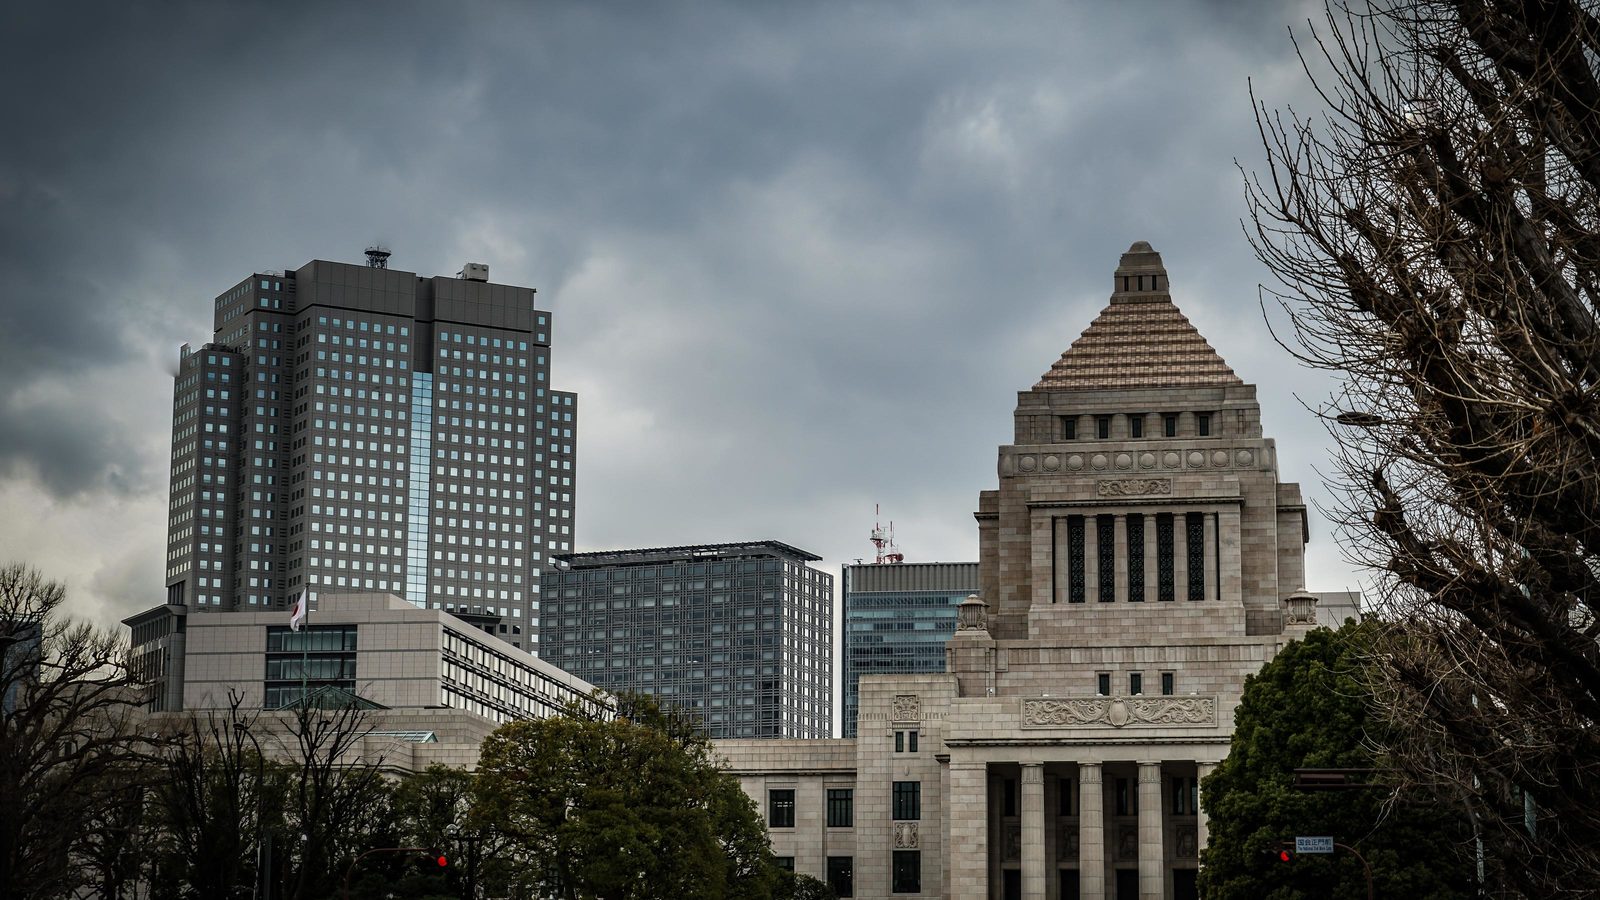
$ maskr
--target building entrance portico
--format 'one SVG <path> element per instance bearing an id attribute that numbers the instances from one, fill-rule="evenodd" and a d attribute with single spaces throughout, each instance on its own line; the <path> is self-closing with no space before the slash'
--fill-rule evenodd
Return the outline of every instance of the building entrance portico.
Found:
<path id="1" fill-rule="evenodd" d="M 1060 759 L 1059 748 L 1030 748 L 1026 755 L 1006 751 L 966 754 L 952 747 L 950 769 L 967 773 L 958 792 L 954 779 L 948 801 L 951 838 L 951 897 L 1031 900 L 1066 897 L 1153 900 L 1184 900 L 1190 879 L 1173 877 L 1175 871 L 1196 870 L 1204 819 L 1198 808 L 1197 779 L 1206 768 L 1194 761 L 1081 758 L 1077 761 Z"/>

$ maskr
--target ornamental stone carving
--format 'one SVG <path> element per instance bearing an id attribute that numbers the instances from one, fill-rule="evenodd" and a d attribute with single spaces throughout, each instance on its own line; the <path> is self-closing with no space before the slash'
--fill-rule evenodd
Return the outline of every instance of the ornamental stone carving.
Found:
<path id="1" fill-rule="evenodd" d="M 987 631 L 987 604 L 976 594 L 971 594 L 958 606 L 957 631 Z"/>
<path id="2" fill-rule="evenodd" d="M 1308 592 L 1300 591 L 1290 595 L 1284 599 L 1286 624 L 1295 625 L 1316 625 L 1318 597 Z"/>
<path id="3" fill-rule="evenodd" d="M 1079 852 L 1079 836 L 1078 829 L 1064 824 L 1057 825 L 1057 860 L 1067 861 L 1077 859 Z"/>
<path id="4" fill-rule="evenodd" d="M 1027 728 L 1110 727 L 1194 726 L 1203 727 L 1216 726 L 1216 699 L 1210 697 L 1139 696 L 1124 698 L 1053 698 L 1026 699 L 1022 701 L 1022 727 Z"/>
<path id="5" fill-rule="evenodd" d="M 1177 841 L 1176 856 L 1180 858 L 1197 858 L 1197 828 L 1193 826 L 1180 826 L 1177 832 L 1178 839 Z"/>
<path id="6" fill-rule="evenodd" d="M 1129 479 L 1101 480 L 1096 483 L 1097 495 L 1104 497 L 1142 496 L 1172 494 L 1172 478 L 1158 478 L 1138 479 Z"/>
<path id="7" fill-rule="evenodd" d="M 920 720 L 920 695 L 898 695 L 893 698 L 890 713 L 891 722 L 915 722 Z"/>
<path id="8" fill-rule="evenodd" d="M 919 845 L 918 822 L 896 822 L 894 829 L 894 848 L 899 849 L 917 849 Z"/>
<path id="9" fill-rule="evenodd" d="M 1134 860 L 1138 858 L 1138 833 L 1136 827 L 1125 826 L 1118 828 L 1117 851 L 1117 859 L 1122 860 Z"/>

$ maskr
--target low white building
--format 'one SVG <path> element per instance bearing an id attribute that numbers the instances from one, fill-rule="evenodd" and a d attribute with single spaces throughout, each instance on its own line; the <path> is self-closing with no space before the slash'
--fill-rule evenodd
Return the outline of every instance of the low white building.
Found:
<path id="1" fill-rule="evenodd" d="M 247 711 L 293 709 L 305 691 L 316 703 L 351 699 L 327 696 L 331 692 L 348 694 L 369 711 L 366 725 L 380 742 L 397 746 L 383 751 L 387 765 L 401 769 L 423 768 L 432 761 L 475 767 L 479 743 L 500 722 L 558 714 L 571 702 L 601 713 L 592 685 L 511 645 L 488 630 L 495 622 L 473 623 L 441 610 L 423 609 L 388 593 L 322 594 L 302 631 L 292 631 L 287 611 L 186 613 L 182 606 L 161 606 L 124 620 L 132 631 L 134 667 L 151 687 L 150 711 L 199 713 L 226 709 L 235 695 Z"/>

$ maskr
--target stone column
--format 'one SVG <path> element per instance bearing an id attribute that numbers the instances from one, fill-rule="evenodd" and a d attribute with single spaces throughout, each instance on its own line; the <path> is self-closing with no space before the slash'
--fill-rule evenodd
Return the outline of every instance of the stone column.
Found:
<path id="1" fill-rule="evenodd" d="M 1159 597 L 1158 591 L 1157 522 L 1155 514 L 1147 513 L 1144 520 L 1144 552 L 1145 596 L 1146 602 L 1155 602 Z"/>
<path id="2" fill-rule="evenodd" d="M 1138 857 L 1139 889 L 1141 900 L 1163 900 L 1165 893 L 1164 879 L 1166 870 L 1163 825 L 1161 762 L 1139 762 L 1138 773 L 1138 832 L 1139 840 Z"/>
<path id="3" fill-rule="evenodd" d="M 1206 778 L 1216 767 L 1216 763 L 1200 762 L 1197 765 L 1197 810 L 1197 834 L 1196 845 L 1197 853 L 1204 850 L 1208 842 L 1208 819 L 1206 811 L 1200 803 L 1199 798 L 1198 783 Z"/>
<path id="4" fill-rule="evenodd" d="M 1045 900 L 1044 798 L 1043 763 L 1022 763 L 1020 781 L 1020 808 L 1022 897 L 1026 900 Z"/>
<path id="5" fill-rule="evenodd" d="M 1102 766 L 1098 763 L 1080 763 L 1078 768 L 1079 776 L 1079 844 L 1078 865 L 1080 884 L 1080 897 L 1084 900 L 1104 900 L 1106 893 L 1105 877 L 1104 792 L 1102 780 Z"/>
<path id="6" fill-rule="evenodd" d="M 942 825 L 940 832 L 943 852 L 940 853 L 940 893 L 948 898 L 951 894 L 951 870 L 949 849 L 952 845 L 950 839 L 951 805 L 950 766 L 948 757 L 935 756 L 939 764 L 940 784 L 940 802 L 943 806 Z"/>
<path id="7" fill-rule="evenodd" d="M 989 868 L 988 835 L 988 790 L 987 765 L 982 759 L 952 759 L 950 763 L 948 815 L 950 820 L 950 897 L 954 900 L 989 900 L 988 882 Z"/>

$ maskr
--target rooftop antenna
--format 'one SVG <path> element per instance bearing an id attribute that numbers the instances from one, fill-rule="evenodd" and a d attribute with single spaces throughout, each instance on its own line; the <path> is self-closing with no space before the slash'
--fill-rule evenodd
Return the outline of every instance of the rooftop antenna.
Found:
<path id="1" fill-rule="evenodd" d="M 904 555 L 895 544 L 893 536 L 893 524 L 891 519 L 888 529 L 877 523 L 877 517 L 881 515 L 881 508 L 875 503 L 875 524 L 870 538 L 876 549 L 875 564 L 896 564 L 904 562 Z"/>
<path id="2" fill-rule="evenodd" d="M 365 249 L 365 254 L 367 258 L 367 263 L 370 268 L 383 269 L 388 269 L 388 260 L 391 254 L 390 251 L 384 248 L 380 245 L 375 245 Z"/>

